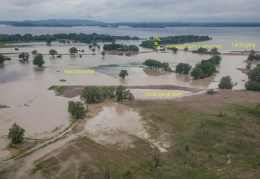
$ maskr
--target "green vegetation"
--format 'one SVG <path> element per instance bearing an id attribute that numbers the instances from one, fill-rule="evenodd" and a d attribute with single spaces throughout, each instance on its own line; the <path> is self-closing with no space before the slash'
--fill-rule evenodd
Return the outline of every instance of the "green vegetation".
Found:
<path id="1" fill-rule="evenodd" d="M 12 140 L 10 141 L 14 144 L 21 143 L 23 140 L 23 138 L 25 130 L 18 125 L 19 124 L 14 123 L 10 129 L 9 130 L 8 138 Z"/>
<path id="2" fill-rule="evenodd" d="M 218 92 L 213 89 L 208 89 L 207 92 L 207 94 L 212 95 L 216 94 Z"/>
<path id="3" fill-rule="evenodd" d="M 58 96 L 62 95 L 66 88 L 66 86 L 52 86 L 47 89 L 49 90 L 54 90 L 56 95 Z M 64 82 L 63 80 L 62 82 Z"/>
<path id="4" fill-rule="evenodd" d="M 210 77 L 212 75 L 217 72 L 216 69 L 216 65 L 220 64 L 221 60 L 221 57 L 217 55 L 214 56 L 207 60 L 202 60 L 200 64 L 197 64 L 193 70 L 192 69 L 191 76 L 195 79 L 201 79 L 206 77 Z"/>
<path id="5" fill-rule="evenodd" d="M 87 104 L 90 104 L 99 103 L 104 101 L 104 97 L 101 89 L 97 87 L 85 87 L 80 97 L 81 100 L 85 100 L 83 101 Z"/>
<path id="6" fill-rule="evenodd" d="M 33 50 L 31 53 L 35 56 L 39 53 L 38 52 L 37 50 Z"/>
<path id="7" fill-rule="evenodd" d="M 220 89 L 232 89 L 233 87 L 232 80 L 230 76 L 226 76 L 222 77 L 218 86 Z"/>
<path id="8" fill-rule="evenodd" d="M 184 43 L 197 42 L 210 40 L 213 39 L 207 36 L 203 36 L 189 35 L 183 35 L 181 36 L 175 36 L 159 37 L 158 45 L 169 44 L 180 44 Z M 140 45 L 141 46 L 147 48 L 155 48 L 154 41 L 157 40 L 153 38 L 155 37 L 150 37 L 150 39 L 142 42 Z"/>
<path id="9" fill-rule="evenodd" d="M 176 67 L 176 72 L 175 70 L 176 73 L 188 75 L 192 67 L 190 67 L 192 66 L 186 63 L 179 63 Z"/>
<path id="10" fill-rule="evenodd" d="M 125 90 L 127 89 L 123 86 L 118 86 L 116 89 L 116 97 L 117 101 L 128 101 L 128 100 L 130 101 L 134 99 L 134 97 L 132 93 L 131 94 L 130 90 Z"/>
<path id="11" fill-rule="evenodd" d="M 128 45 L 130 46 L 122 44 L 117 44 L 114 42 L 111 43 L 113 44 L 104 44 L 103 49 L 104 50 L 111 50 L 126 51 L 131 51 L 138 52 L 139 50 L 139 48 L 135 45 Z"/>
<path id="12" fill-rule="evenodd" d="M 251 51 L 247 59 L 247 60 L 251 61 L 255 60 L 259 61 L 260 59 L 260 54 L 256 54 L 254 50 L 251 50 Z"/>
<path id="13" fill-rule="evenodd" d="M 114 87 L 102 87 L 102 90 L 101 88 L 103 95 L 103 97 L 106 99 L 112 99 L 116 97 L 115 90 L 117 89 Z"/>
<path id="14" fill-rule="evenodd" d="M 2 66 L 5 60 L 4 56 L 1 54 L 0 55 L 0 63 Z"/>
<path id="15" fill-rule="evenodd" d="M 78 51 L 76 47 L 71 47 L 69 50 L 70 54 L 74 55 L 78 53 Z"/>
<path id="16" fill-rule="evenodd" d="M 88 34 L 80 33 L 81 34 L 72 33 L 66 34 L 62 33 L 58 33 L 60 34 L 55 34 L 51 35 L 47 34 L 48 35 L 40 35 L 24 34 L 26 35 L 14 34 L 11 35 L 7 34 L 0 34 L 0 42 L 29 42 L 40 41 L 44 42 L 59 41 L 63 43 L 69 40 L 76 42 L 86 43 L 101 42 L 111 42 L 117 40 L 129 40 L 134 39 L 132 40 L 136 40 L 140 39 L 138 37 L 122 36 L 115 36 L 92 33 L 94 34 Z"/>
<path id="17" fill-rule="evenodd" d="M 71 114 L 73 118 L 78 119 L 83 119 L 85 116 L 87 111 L 86 110 L 83 103 L 76 101 L 78 102 L 70 101 L 69 100 L 68 105 L 69 103 L 68 110 Z"/>
<path id="18" fill-rule="evenodd" d="M 54 55 L 58 55 L 58 53 L 55 49 L 51 49 L 50 51 L 49 49 L 49 54 L 53 56 L 54 58 Z"/>
<path id="19" fill-rule="evenodd" d="M 198 50 L 193 50 L 192 53 L 196 53 L 207 54 L 222 54 L 218 52 L 217 48 L 215 48 L 211 49 L 210 53 L 207 48 L 200 47 Z"/>
<path id="20" fill-rule="evenodd" d="M 119 74 L 119 78 L 120 76 L 123 80 L 127 75 L 128 77 L 128 74 L 127 70 L 121 70 Z"/>
<path id="21" fill-rule="evenodd" d="M 174 47 L 172 48 L 171 48 L 174 53 L 177 53 L 178 49 L 179 48 Z"/>
<path id="22" fill-rule="evenodd" d="M 106 53 L 104 52 L 106 51 L 102 51 L 101 54 L 103 57 L 104 57 Z"/>
<path id="23" fill-rule="evenodd" d="M 29 59 L 30 55 L 28 52 L 24 52 L 20 53 L 18 57 L 24 61 L 27 61 Z"/>
<path id="24" fill-rule="evenodd" d="M 168 63 L 162 63 L 156 60 L 150 59 L 148 59 L 142 64 L 148 67 L 149 69 L 160 70 L 160 69 L 166 71 L 171 71 L 171 68 L 170 68 Z"/>
<path id="25" fill-rule="evenodd" d="M 245 86 L 247 90 L 258 91 L 260 91 L 260 65 L 257 65 L 257 67 L 251 70 L 250 71 L 248 75 L 249 80 L 250 81 L 246 82 Z"/>
<path id="26" fill-rule="evenodd" d="M 44 63 L 43 55 L 40 53 L 38 54 L 34 57 L 33 64 L 39 66 L 37 67 L 42 67 L 42 66 L 45 62 Z"/>

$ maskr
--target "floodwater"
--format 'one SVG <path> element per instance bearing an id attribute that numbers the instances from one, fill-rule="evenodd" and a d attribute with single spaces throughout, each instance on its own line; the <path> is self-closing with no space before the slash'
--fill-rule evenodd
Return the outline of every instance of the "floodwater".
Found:
<path id="1" fill-rule="evenodd" d="M 5 140 L 8 130 L 15 121 L 26 130 L 25 137 L 41 139 L 50 137 L 56 134 L 55 128 L 62 130 L 68 126 L 70 121 L 70 117 L 67 111 L 67 103 L 69 99 L 55 96 L 54 92 L 46 90 L 53 85 L 117 85 L 134 86 L 157 85 L 172 85 L 202 89 L 216 88 L 222 76 L 230 75 L 233 81 L 238 84 L 233 89 L 243 89 L 248 76 L 235 68 L 244 68 L 246 64 L 244 62 L 247 56 L 234 56 L 222 55 L 222 63 L 216 68 L 219 72 L 214 76 L 201 80 L 192 80 L 189 76 L 166 72 L 154 71 L 143 68 L 141 66 L 145 59 L 155 59 L 164 62 L 168 62 L 171 68 L 175 69 L 176 65 L 182 62 L 191 64 L 194 67 L 200 60 L 210 58 L 210 55 L 193 54 L 189 52 L 180 51 L 175 54 L 171 52 L 158 52 L 140 53 L 129 57 L 125 56 L 109 55 L 102 57 L 101 52 L 97 50 L 94 55 L 87 45 L 81 44 L 66 45 L 55 43 L 50 47 L 45 45 L 45 43 L 33 43 L 33 46 L 21 47 L 19 52 L 30 52 L 35 49 L 44 54 L 45 64 L 43 65 L 47 68 L 40 69 L 32 65 L 32 57 L 30 57 L 29 62 L 21 63 L 18 59 L 17 54 L 13 54 L 9 55 L 13 60 L 5 62 L 5 66 L 0 69 L 0 82 L 2 95 L 0 97 L 0 104 L 10 106 L 10 108 L 0 109 L 0 138 L 0 143 L 3 144 L 2 140 Z M 80 50 L 84 49 L 82 59 L 78 56 L 64 55 L 60 58 L 53 57 L 47 54 L 50 49 L 54 48 L 60 53 L 67 54 L 71 46 L 75 46 Z M 64 69 L 94 69 L 94 73 L 80 74 L 68 74 L 64 73 Z M 150 90 L 132 90 L 136 98 L 144 99 L 144 93 Z M 123 80 L 118 77 L 119 72 L 123 69 L 128 70 L 129 76 Z M 0 53 L 15 53 L 14 48 L 2 48 Z M 128 41 L 127 44 L 137 44 L 140 42 L 132 41 Z M 140 52 L 150 51 L 140 47 Z M 2 150 L 6 148 L 6 142 L 1 147 Z M 65 82 L 60 82 L 61 79 L 65 79 Z"/>
<path id="2" fill-rule="evenodd" d="M 96 142 L 102 144 L 117 145 L 121 147 L 133 147 L 131 135 L 133 135 L 143 139 L 144 138 L 148 138 L 148 134 L 146 132 L 141 120 L 139 113 L 119 103 L 111 103 L 101 107 L 101 111 L 94 117 L 88 120 L 85 126 L 86 132 L 89 137 Z"/>
<path id="3" fill-rule="evenodd" d="M 116 85 L 135 86 L 158 85 L 171 85 L 195 88 L 205 90 L 211 88 L 217 88 L 219 82 L 222 76 L 230 75 L 233 81 L 238 84 L 233 89 L 244 89 L 244 84 L 247 80 L 247 76 L 236 68 L 245 68 L 247 56 L 235 56 L 222 55 L 222 63 L 216 68 L 219 72 L 214 76 L 201 80 L 192 80 L 189 76 L 166 72 L 154 71 L 140 67 L 145 59 L 154 59 L 163 62 L 168 62 L 171 68 L 174 69 L 178 63 L 188 63 L 193 66 L 202 60 L 210 58 L 210 55 L 193 54 L 190 52 L 178 51 L 176 54 L 171 52 L 155 52 L 148 49 L 140 48 L 140 53 L 129 57 L 125 56 L 112 55 L 106 54 L 104 58 L 100 54 L 102 50 L 97 50 L 94 55 L 86 44 L 76 44 L 64 45 L 53 41 L 52 46 L 46 46 L 45 43 L 26 43 L 27 47 L 19 47 L 19 52 L 30 52 L 34 50 L 44 54 L 45 66 L 47 68 L 40 69 L 32 64 L 32 55 L 27 63 L 21 63 L 18 59 L 18 54 L 8 54 L 13 60 L 5 62 L 5 66 L 0 69 L 0 105 L 6 105 L 11 108 L 0 108 L 0 161 L 7 159 L 14 155 L 15 152 L 7 149 L 9 142 L 7 138 L 8 130 L 15 121 L 25 129 L 25 137 L 36 139 L 49 139 L 61 132 L 70 124 L 71 118 L 67 110 L 69 100 L 76 100 L 57 96 L 56 97 L 53 91 L 46 90 L 53 85 Z M 117 145 L 121 147 L 133 147 L 133 136 L 148 140 L 149 138 L 138 112 L 119 104 L 104 104 L 96 114 L 88 120 L 85 126 L 87 135 L 97 142 L 109 145 Z M 226 48 L 220 52 L 225 52 L 231 50 L 242 50 L 229 48 L 231 41 L 245 41 L 246 39 L 251 43 L 259 44 L 260 40 L 259 28 L 243 28 L 237 29 L 233 28 L 234 34 L 231 33 L 231 29 L 227 28 L 217 28 L 219 31 L 212 29 L 213 33 L 207 33 L 209 29 L 201 28 L 195 29 L 194 33 L 186 28 L 168 28 L 164 29 L 136 29 L 137 32 L 136 36 L 144 37 L 152 35 L 173 35 L 188 34 L 213 35 L 213 40 L 205 43 L 214 44 L 222 42 Z M 145 93 L 157 92 L 164 93 L 181 93 L 184 95 L 191 95 L 194 93 L 188 91 L 148 89 L 131 89 L 137 99 L 156 99 L 153 97 L 146 97 Z M 79 52 L 82 56 L 63 55 L 62 58 L 51 57 L 48 53 L 50 49 L 55 49 L 60 53 L 67 55 L 71 46 L 75 46 L 80 50 L 84 49 L 86 52 Z M 44 148 L 24 161 L 30 163 L 37 159 L 38 154 L 44 155 L 65 144 L 62 142 L 51 148 Z M 88 69 L 94 69 L 94 73 L 80 74 L 68 74 L 64 73 L 65 69 L 71 70 Z M 35 28 L 34 33 L 27 28 L 17 27 L 23 33 L 26 29 L 28 33 L 37 34 L 41 32 L 50 32 L 45 28 Z M 121 32 L 115 35 L 123 35 L 131 31 L 130 35 L 132 35 L 132 29 L 122 27 L 115 30 Z M 123 69 L 128 70 L 129 75 L 123 80 L 118 77 L 119 72 Z M 84 32 L 82 33 L 91 32 L 92 27 L 86 28 L 75 27 L 70 29 Z M 14 50 L 15 44 L 13 48 L 1 48 L 0 53 L 18 53 Z M 0 30 L 9 29 L 9 33 L 15 33 L 14 27 L 0 27 Z M 139 45 L 141 41 L 122 41 L 122 43 Z M 243 35 L 242 30 L 248 30 Z M 155 98 L 158 99 L 165 99 L 165 97 Z M 59 81 L 65 78 L 65 82 Z M 64 32 L 69 29 L 63 28 Z M 203 32 L 199 34 L 199 29 Z M 165 151 L 162 147 L 160 151 Z M 150 33 L 145 34 L 146 30 Z"/>

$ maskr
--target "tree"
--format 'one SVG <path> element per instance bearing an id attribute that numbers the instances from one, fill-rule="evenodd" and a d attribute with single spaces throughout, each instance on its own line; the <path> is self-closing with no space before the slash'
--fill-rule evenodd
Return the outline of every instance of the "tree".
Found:
<path id="1" fill-rule="evenodd" d="M 83 90 L 83 91 L 80 97 L 81 100 L 85 100 L 83 101 L 87 104 L 99 103 L 103 101 L 104 101 L 104 96 L 102 91 L 97 87 L 85 87 Z"/>
<path id="2" fill-rule="evenodd" d="M 192 65 L 190 65 L 186 63 L 187 64 L 183 63 L 179 63 L 176 67 L 176 73 L 188 75 L 192 67 L 190 66 Z"/>
<path id="3" fill-rule="evenodd" d="M 94 48 L 92 48 L 93 55 L 94 54 L 95 54 L 96 49 Z"/>
<path id="4" fill-rule="evenodd" d="M 184 51 L 188 51 L 188 46 L 185 46 L 184 49 Z"/>
<path id="5" fill-rule="evenodd" d="M 218 86 L 220 89 L 232 89 L 233 87 L 232 81 L 230 76 L 226 76 L 222 77 Z"/>
<path id="6" fill-rule="evenodd" d="M 45 62 L 44 63 L 43 55 L 40 53 L 38 54 L 34 57 L 33 64 L 39 66 L 37 67 L 42 67 L 42 66 Z"/>
<path id="7" fill-rule="evenodd" d="M 248 64 L 247 62 L 246 69 L 249 69 L 247 70 L 251 69 L 251 63 L 249 62 Z"/>
<path id="8" fill-rule="evenodd" d="M 122 86 L 118 86 L 116 90 L 116 97 L 117 101 L 129 100 L 133 100 L 134 98 L 133 94 L 129 91 L 131 90 L 126 90 L 126 88 Z"/>
<path id="9" fill-rule="evenodd" d="M 36 56 L 38 52 L 37 50 L 34 50 L 30 53 L 32 53 L 32 55 Z"/>
<path id="10" fill-rule="evenodd" d="M 19 58 L 25 61 L 26 60 L 27 61 L 29 59 L 30 55 L 28 52 L 23 52 L 19 54 Z"/>
<path id="11" fill-rule="evenodd" d="M 219 53 L 217 48 L 212 48 L 211 51 L 211 53 L 215 54 L 213 53 Z"/>
<path id="12" fill-rule="evenodd" d="M 201 68 L 196 67 L 197 68 L 193 69 L 193 72 L 192 70 L 191 75 L 194 79 L 198 79 L 205 78 L 204 72 L 203 72 Z"/>
<path id="13" fill-rule="evenodd" d="M 75 55 L 77 52 L 78 54 L 78 51 L 76 47 L 71 47 L 69 50 L 70 54 Z"/>
<path id="14" fill-rule="evenodd" d="M 102 51 L 101 54 L 102 56 L 103 54 L 103 58 L 104 57 L 106 53 L 104 52 L 106 51 Z"/>
<path id="15" fill-rule="evenodd" d="M 120 76 L 123 80 L 127 75 L 128 77 L 128 74 L 127 70 L 121 70 L 119 74 L 119 78 Z"/>
<path id="16" fill-rule="evenodd" d="M 248 77 L 250 81 L 255 81 L 260 82 L 260 66 L 258 66 L 252 70 L 250 70 L 249 74 L 248 72 Z"/>
<path id="17" fill-rule="evenodd" d="M 51 49 L 49 52 L 49 54 L 53 56 L 54 58 L 54 55 L 58 55 L 58 53 L 55 49 Z"/>
<path id="18" fill-rule="evenodd" d="M 3 64 L 5 60 L 4 56 L 1 54 L 0 55 L 0 64 Z"/>
<path id="19" fill-rule="evenodd" d="M 10 129 L 9 130 L 8 138 L 12 140 L 10 141 L 15 144 L 20 143 L 23 141 L 23 138 L 25 130 L 15 123 L 14 123 Z"/>
<path id="20" fill-rule="evenodd" d="M 69 103 L 68 110 L 71 114 L 73 118 L 78 119 L 83 119 L 85 116 L 87 111 L 86 110 L 83 103 L 79 102 L 80 101 L 76 102 L 70 101 L 69 100 L 68 105 Z"/>
<path id="21" fill-rule="evenodd" d="M 172 50 L 175 54 L 178 50 L 178 48 L 174 47 L 173 46 Z"/>
<path id="22" fill-rule="evenodd" d="M 46 45 L 49 46 L 51 45 L 52 39 L 50 39 L 50 38 L 46 40 Z"/>

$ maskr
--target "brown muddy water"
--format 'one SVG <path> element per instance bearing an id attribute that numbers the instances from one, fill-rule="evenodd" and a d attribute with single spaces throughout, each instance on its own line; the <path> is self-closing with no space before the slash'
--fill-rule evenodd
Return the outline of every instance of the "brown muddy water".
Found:
<path id="1" fill-rule="evenodd" d="M 26 130 L 24 137 L 34 139 L 42 139 L 46 140 L 55 136 L 70 125 L 71 118 L 67 111 L 67 101 L 72 100 L 63 97 L 55 96 L 54 92 L 46 90 L 53 85 L 112 85 L 138 86 L 155 85 L 171 85 L 196 88 L 205 90 L 209 88 L 216 88 L 222 76 L 230 75 L 233 81 L 238 84 L 233 89 L 243 89 L 247 76 L 235 68 L 245 68 L 245 64 L 246 56 L 222 56 L 222 62 L 217 68 L 219 72 L 213 77 L 201 80 L 192 80 L 189 76 L 172 73 L 153 71 L 142 68 L 141 65 L 145 59 L 153 59 L 168 63 L 174 69 L 177 64 L 181 62 L 190 64 L 194 67 L 196 63 L 204 59 L 210 58 L 210 55 L 205 55 L 193 54 L 189 52 L 180 51 L 175 54 L 171 52 L 154 52 L 146 49 L 140 48 L 140 52 L 151 51 L 148 53 L 141 53 L 128 57 L 108 54 L 103 58 L 100 51 L 97 50 L 94 55 L 87 45 L 82 44 L 62 45 L 54 42 L 52 47 L 47 47 L 44 43 L 35 43 L 31 46 L 25 47 L 21 47 L 19 52 L 30 52 L 35 49 L 40 53 L 48 54 L 49 50 L 53 48 L 63 54 L 68 54 L 70 46 L 76 46 L 79 50 L 85 49 L 81 59 L 79 56 L 63 55 L 62 58 L 51 57 L 50 55 L 44 55 L 45 64 L 43 69 L 33 66 L 31 56 L 28 63 L 21 63 L 18 59 L 18 54 L 10 54 L 5 56 L 10 56 L 13 60 L 5 62 L 5 66 L 0 69 L 0 87 L 1 91 L 0 104 L 10 106 L 10 108 L 0 108 L 0 162 L 13 156 L 14 152 L 7 149 L 9 142 L 7 138 L 8 130 L 15 121 Z M 90 136 L 94 141 L 104 144 L 133 147 L 130 136 L 134 135 L 149 141 L 149 137 L 138 113 L 119 104 L 104 105 L 100 107 L 101 111 L 86 123 L 86 135 Z M 154 90 L 132 89 L 136 98 L 145 99 L 144 94 L 147 92 L 176 92 L 191 96 L 192 92 L 186 91 L 162 90 Z M 85 69 L 94 69 L 94 74 L 68 74 L 64 73 L 64 69 L 74 70 Z M 124 80 L 119 78 L 118 73 L 123 69 L 128 70 L 129 76 Z M 14 48 L 1 48 L 0 53 L 15 53 Z M 24 157 L 24 161 L 30 163 L 37 158 Z M 54 149 L 42 148 L 41 152 L 45 154 Z M 123 133 L 122 138 L 116 137 Z M 65 82 L 61 82 L 60 79 L 65 79 Z M 57 148 L 65 144 L 61 143 Z M 126 42 L 135 44 L 136 42 Z M 161 151 L 166 151 L 162 147 Z"/>

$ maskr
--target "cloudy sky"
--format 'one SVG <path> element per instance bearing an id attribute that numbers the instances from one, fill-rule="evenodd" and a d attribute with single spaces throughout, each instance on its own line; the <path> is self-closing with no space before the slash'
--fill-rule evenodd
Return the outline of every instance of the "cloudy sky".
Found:
<path id="1" fill-rule="evenodd" d="M 192 22 L 228 22 L 232 21 L 237 22 L 260 22 L 260 5 L 259 0 L 1 0 L 0 4 L 1 10 L 0 20 L 32 20 L 55 19 L 84 19 L 108 22 L 129 22 L 156 21 L 175 22 L 179 21 Z"/>

